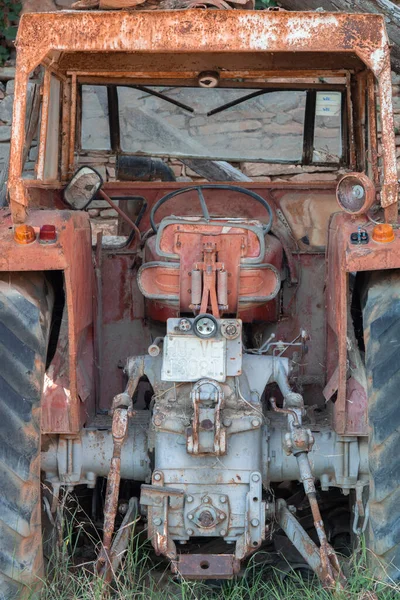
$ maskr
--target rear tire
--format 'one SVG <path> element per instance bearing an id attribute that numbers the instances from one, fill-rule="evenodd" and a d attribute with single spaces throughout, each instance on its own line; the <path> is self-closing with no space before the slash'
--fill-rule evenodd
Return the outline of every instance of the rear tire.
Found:
<path id="1" fill-rule="evenodd" d="M 369 450 L 370 492 L 369 497 L 370 519 L 367 538 L 368 556 L 376 576 L 382 579 L 400 580 L 400 271 L 388 271 L 371 274 L 365 287 L 363 302 L 363 319 L 369 403 Z"/>
<path id="2" fill-rule="evenodd" d="M 40 490 L 40 401 L 42 391 L 53 300 L 51 291 L 44 276 L 39 273 L 1 273 L 0 278 L 0 600 L 22 599 L 28 596 L 32 598 L 43 574 Z"/>

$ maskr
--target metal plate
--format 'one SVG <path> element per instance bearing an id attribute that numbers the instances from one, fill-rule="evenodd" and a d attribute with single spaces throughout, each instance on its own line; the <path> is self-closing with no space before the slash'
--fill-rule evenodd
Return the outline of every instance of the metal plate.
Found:
<path id="1" fill-rule="evenodd" d="M 221 382 L 225 381 L 226 377 L 226 340 L 220 338 L 202 339 L 192 335 L 167 335 L 164 340 L 163 363 L 161 377 L 162 381 L 189 382 L 198 380 L 202 378 L 209 378 Z"/>
<path id="2" fill-rule="evenodd" d="M 229 579 L 239 572 L 240 566 L 240 561 L 236 559 L 234 555 L 198 554 L 181 554 L 177 562 L 172 562 L 172 572 L 180 574 L 183 578 L 187 577 L 192 580 L 211 579 Z"/>

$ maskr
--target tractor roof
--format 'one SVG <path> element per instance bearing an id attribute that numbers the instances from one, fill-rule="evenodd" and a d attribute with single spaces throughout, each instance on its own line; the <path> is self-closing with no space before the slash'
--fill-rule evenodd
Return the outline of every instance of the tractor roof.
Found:
<path id="1" fill-rule="evenodd" d="M 77 73 L 98 72 L 107 73 L 138 72 L 151 76 L 160 71 L 198 71 L 212 66 L 222 71 L 239 71 L 244 69 L 258 71 L 294 71 L 326 69 L 361 69 L 365 63 L 378 77 L 389 56 L 389 47 L 383 17 L 378 15 L 306 12 L 227 10 L 197 10 L 170 11 L 126 11 L 88 12 L 66 11 L 54 13 L 26 14 L 22 16 L 17 38 L 18 56 L 18 68 L 30 71 L 42 62 L 50 64 L 61 73 L 73 71 Z"/>

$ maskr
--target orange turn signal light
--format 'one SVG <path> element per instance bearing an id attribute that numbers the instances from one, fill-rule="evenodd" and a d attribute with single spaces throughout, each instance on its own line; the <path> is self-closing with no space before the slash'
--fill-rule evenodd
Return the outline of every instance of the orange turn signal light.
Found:
<path id="1" fill-rule="evenodd" d="M 17 243 L 22 244 L 30 244 L 36 240 L 36 235 L 35 231 L 33 227 L 29 225 L 20 225 L 15 228 L 14 233 L 14 238 Z"/>
<path id="2" fill-rule="evenodd" d="M 395 237 L 394 231 L 392 225 L 387 223 L 383 223 L 375 226 L 372 233 L 372 239 L 377 242 L 382 243 L 386 243 L 394 241 Z"/>

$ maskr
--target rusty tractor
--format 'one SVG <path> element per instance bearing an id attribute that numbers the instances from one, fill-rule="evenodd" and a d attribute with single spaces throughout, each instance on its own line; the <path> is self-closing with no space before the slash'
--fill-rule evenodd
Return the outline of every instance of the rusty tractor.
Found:
<path id="1" fill-rule="evenodd" d="M 391 98 L 390 49 L 381 16 L 273 11 L 191 9 L 174 11 L 68 12 L 23 15 L 18 34 L 14 108 L 7 204 L 0 210 L 0 347 L 1 351 L 0 406 L 0 575 L 2 598 L 19 598 L 39 584 L 43 567 L 43 538 L 67 494 L 89 494 L 93 519 L 103 522 L 96 569 L 110 581 L 132 534 L 132 522 L 147 535 L 157 555 L 169 561 L 174 576 L 189 579 L 228 579 L 238 575 L 247 558 L 263 547 L 284 567 L 314 571 L 326 586 L 344 585 L 338 554 L 365 536 L 371 568 L 380 578 L 400 579 L 400 406 L 400 245 L 395 138 Z M 108 233 L 98 227 L 105 206 L 119 228 Z"/>

